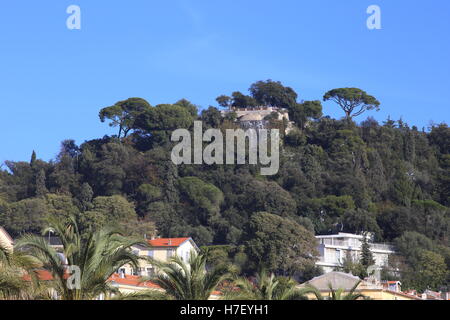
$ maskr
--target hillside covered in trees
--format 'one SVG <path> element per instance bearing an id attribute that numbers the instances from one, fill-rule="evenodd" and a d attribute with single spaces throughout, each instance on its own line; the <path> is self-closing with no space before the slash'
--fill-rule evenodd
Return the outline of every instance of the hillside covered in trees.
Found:
<path id="1" fill-rule="evenodd" d="M 336 120 L 322 115 L 321 101 L 301 101 L 295 91 L 276 82 L 266 81 L 252 84 L 249 96 L 238 92 L 217 98 L 220 107 L 248 107 L 266 105 L 286 108 L 297 127 L 283 138 L 280 154 L 280 169 L 277 175 L 261 177 L 259 167 L 250 165 L 173 165 L 170 155 L 173 144 L 170 140 L 171 131 L 180 128 L 192 129 L 194 120 L 202 120 L 204 129 L 211 128 L 229 129 L 239 127 L 231 113 L 224 118 L 218 108 L 210 107 L 200 112 L 197 106 L 184 99 L 173 104 L 153 105 L 141 98 L 131 98 L 100 110 L 99 119 L 117 128 L 117 136 L 107 136 L 78 145 L 72 140 L 63 141 L 58 157 L 48 163 L 39 159 L 39 150 L 33 151 L 31 159 L 21 162 L 6 162 L 0 173 L 0 224 L 15 238 L 26 232 L 40 233 L 47 216 L 75 215 L 85 232 L 112 223 L 120 225 L 128 234 L 173 237 L 192 236 L 200 246 L 216 245 L 215 260 L 233 262 L 244 272 L 252 272 L 262 265 L 276 272 L 286 274 L 299 273 L 305 278 L 316 274 L 313 258 L 315 254 L 314 234 L 373 232 L 376 241 L 395 243 L 398 253 L 391 265 L 400 268 L 404 286 L 424 289 L 428 286 L 438 289 L 449 284 L 450 252 L 450 130 L 447 124 L 435 125 L 427 131 L 390 118 L 380 124 L 372 118 L 357 123 L 355 118 L 380 107 L 380 102 L 359 89 L 335 89 L 326 93 L 322 99 L 335 101 L 343 110 L 344 118 Z M 283 122 L 269 119 L 272 127 L 283 128 Z"/>

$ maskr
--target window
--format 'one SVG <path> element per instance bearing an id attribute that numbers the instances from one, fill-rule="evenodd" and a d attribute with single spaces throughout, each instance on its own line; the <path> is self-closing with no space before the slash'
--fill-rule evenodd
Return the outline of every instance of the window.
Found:
<path id="1" fill-rule="evenodd" d="M 154 256 L 154 250 L 149 250 L 148 253 L 148 257 L 149 257 L 153 258 Z"/>
<path id="2" fill-rule="evenodd" d="M 174 254 L 174 250 L 173 249 L 169 249 L 167 252 L 167 259 L 170 259 Z"/>
<path id="3" fill-rule="evenodd" d="M 336 262 L 340 263 L 341 261 L 341 250 L 336 250 L 335 253 L 336 254 L 335 258 Z"/>
<path id="4" fill-rule="evenodd" d="M 145 268 L 141 267 L 139 269 L 139 276 L 143 276 L 145 273 Z"/>

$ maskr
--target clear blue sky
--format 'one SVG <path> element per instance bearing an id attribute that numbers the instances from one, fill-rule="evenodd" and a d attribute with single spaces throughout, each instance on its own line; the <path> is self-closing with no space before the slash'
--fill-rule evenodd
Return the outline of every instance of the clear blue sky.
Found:
<path id="1" fill-rule="evenodd" d="M 203 0 L 176 0 L 166 1 L 144 0 L 119 1 L 105 0 L 43 0 L 37 1 L 11 0 L 0 3 L 0 104 L 2 132 L 0 143 L 0 160 L 29 160 L 32 150 L 36 150 L 39 158 L 49 160 L 57 154 L 61 140 L 71 138 L 78 143 L 114 132 L 98 120 L 98 110 L 128 97 L 143 97 L 153 104 L 174 102 L 183 97 L 203 107 L 214 104 L 216 96 L 236 90 L 246 91 L 253 81 L 270 79 L 279 80 L 298 91 L 301 100 L 321 99 L 325 91 L 336 87 L 357 86 L 376 96 L 382 102 L 382 112 L 369 114 L 382 121 L 389 115 L 394 119 L 402 118 L 412 125 L 428 127 L 430 120 L 447 123 L 450 118 L 450 18 L 450 0 L 419 1 L 401 0 L 320 0 L 310 1 L 288 0 L 235 0 L 231 1 Z M 382 30 L 368 30 L 366 26 L 366 8 L 372 4 L 380 5 L 382 12 Z M 82 30 L 67 30 L 66 25 L 66 8 L 72 4 L 81 6 Z M 324 114 L 339 117 L 343 114 L 333 103 L 324 103 Z"/>

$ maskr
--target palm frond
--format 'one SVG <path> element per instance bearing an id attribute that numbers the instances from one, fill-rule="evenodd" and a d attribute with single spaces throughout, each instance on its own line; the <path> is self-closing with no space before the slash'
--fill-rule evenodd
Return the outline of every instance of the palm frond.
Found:
<path id="1" fill-rule="evenodd" d="M 110 298 L 109 300 L 169 300 L 172 298 L 166 294 L 165 293 L 153 290 L 145 290 L 145 291 L 130 293 L 120 293 Z"/>
<path id="2" fill-rule="evenodd" d="M 145 245 L 144 240 L 126 238 L 117 230 L 113 227 L 105 227 L 88 235 L 87 239 L 82 236 L 74 216 L 64 220 L 59 220 L 55 217 L 48 218 L 49 226 L 43 233 L 51 231 L 61 238 L 63 259 L 54 248 L 52 248 L 44 238 L 31 235 L 26 235 L 17 242 L 17 248 L 32 255 L 41 265 L 53 275 L 52 287 L 57 293 L 61 300 L 86 300 L 95 299 L 101 294 L 108 294 L 119 293 L 110 283 L 109 278 L 121 267 L 128 264 L 137 267 L 141 258 L 132 252 L 131 247 L 135 245 Z M 67 280 L 68 276 L 68 270 L 69 266 L 76 266 L 80 273 L 79 286 L 75 288 L 71 287 Z"/>

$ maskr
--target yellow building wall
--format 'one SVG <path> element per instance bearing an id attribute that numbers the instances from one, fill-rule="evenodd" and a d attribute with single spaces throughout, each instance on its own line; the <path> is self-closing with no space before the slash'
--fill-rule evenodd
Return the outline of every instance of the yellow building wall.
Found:
<path id="1" fill-rule="evenodd" d="M 177 254 L 176 250 L 172 248 L 155 248 L 150 251 L 153 251 L 153 255 L 152 258 L 158 261 L 165 262 L 169 261 L 169 257 L 168 252 L 171 251 L 173 256 Z M 153 268 L 156 272 L 156 268 L 149 262 L 142 259 L 139 263 L 139 267 L 143 269 L 145 273 L 146 271 L 147 273 L 147 268 Z M 141 249 L 134 247 L 133 250 L 134 251 L 140 256 L 145 257 L 149 257 L 148 253 L 151 249 Z M 120 269 L 125 269 L 125 273 L 128 274 L 132 274 L 132 269 L 131 265 L 128 264 L 124 266 Z"/>
<path id="2" fill-rule="evenodd" d="M 366 290 L 358 291 L 358 293 L 362 293 L 363 295 L 368 297 L 373 300 L 418 300 L 413 297 L 409 297 L 401 294 L 398 294 L 394 292 L 387 291 L 379 289 L 375 289 L 377 290 Z M 307 298 L 311 300 L 315 300 L 315 295 L 311 294 L 306 294 Z M 322 292 L 322 296 L 326 299 L 326 298 L 330 297 L 330 293 L 328 292 Z M 347 292 L 343 294 L 347 294 Z"/>

